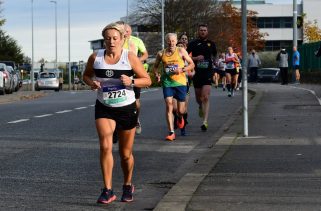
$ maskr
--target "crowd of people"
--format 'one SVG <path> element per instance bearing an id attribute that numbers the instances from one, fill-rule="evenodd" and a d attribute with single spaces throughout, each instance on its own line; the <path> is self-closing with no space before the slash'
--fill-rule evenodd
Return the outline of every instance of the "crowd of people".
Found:
<path id="1" fill-rule="evenodd" d="M 118 142 L 123 174 L 123 190 L 121 201 L 126 202 L 133 201 L 134 186 L 132 180 L 134 164 L 133 149 L 135 134 L 141 134 L 142 126 L 139 120 L 140 107 L 140 89 L 151 85 L 151 78 L 148 72 L 149 67 L 146 61 L 148 57 L 148 52 L 142 40 L 137 37 L 131 35 L 132 31 L 130 26 L 122 21 L 118 21 L 107 25 L 101 32 L 104 39 L 104 48 L 90 55 L 83 76 L 83 81 L 98 93 L 95 106 L 95 122 L 100 144 L 100 162 L 104 186 L 96 203 L 108 204 L 116 199 L 112 186 L 112 177 L 114 161 L 112 150 L 113 144 Z M 164 139 L 173 142 L 176 138 L 175 130 L 180 128 L 180 135 L 185 137 L 188 120 L 188 106 L 190 90 L 190 85 L 193 84 L 196 101 L 198 105 L 198 114 L 201 120 L 200 129 L 204 132 L 208 130 L 208 121 L 210 110 L 210 96 L 213 84 L 217 89 L 221 80 L 223 91 L 227 90 L 227 96 L 232 97 L 239 88 L 241 76 L 241 55 L 231 46 L 227 48 L 225 52 L 218 53 L 215 43 L 209 39 L 208 25 L 200 24 L 198 28 L 196 39 L 189 41 L 185 32 L 179 36 L 175 33 L 168 33 L 165 38 L 166 47 L 158 52 L 152 70 L 163 91 L 164 100 L 166 107 L 166 120 L 168 131 Z M 250 71 L 250 81 L 257 82 L 257 71 L 262 62 L 253 48 L 249 57 L 248 64 Z M 283 48 L 277 56 L 283 77 L 287 79 L 288 56 Z M 298 52 L 293 56 L 295 68 L 297 68 L 296 77 L 299 81 L 299 53 Z M 288 82 L 284 79 L 282 83 Z"/>

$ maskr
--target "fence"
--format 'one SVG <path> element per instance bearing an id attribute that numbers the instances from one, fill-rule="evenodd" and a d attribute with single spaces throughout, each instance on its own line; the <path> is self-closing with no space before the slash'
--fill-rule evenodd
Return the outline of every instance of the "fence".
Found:
<path id="1" fill-rule="evenodd" d="M 305 72 L 321 72 L 321 58 L 316 57 L 315 55 L 315 51 L 317 51 L 321 43 L 321 41 L 317 42 L 304 44 L 298 47 L 298 51 L 300 52 L 300 71 Z M 288 49 L 289 55 L 290 56 L 289 63 L 292 68 L 292 57 L 293 53 L 292 49 Z"/>

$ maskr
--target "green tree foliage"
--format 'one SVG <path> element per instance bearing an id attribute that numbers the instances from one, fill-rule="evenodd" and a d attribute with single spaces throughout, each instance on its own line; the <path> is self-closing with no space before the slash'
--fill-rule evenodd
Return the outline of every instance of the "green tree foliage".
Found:
<path id="1" fill-rule="evenodd" d="M 11 37 L 1 28 L 5 23 L 5 19 L 2 18 L 1 14 L 2 8 L 1 10 L 2 1 L 0 1 L 0 60 L 9 60 L 14 61 L 17 63 L 23 63 L 24 56 L 21 49 L 18 45 L 16 40 L 15 40 Z"/>

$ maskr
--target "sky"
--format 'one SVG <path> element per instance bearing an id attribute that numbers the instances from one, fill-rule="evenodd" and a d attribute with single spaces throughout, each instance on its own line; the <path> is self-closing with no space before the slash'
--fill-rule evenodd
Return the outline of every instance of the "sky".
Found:
<path id="1" fill-rule="evenodd" d="M 71 61 L 75 62 L 82 61 L 86 61 L 92 52 L 89 41 L 102 38 L 101 31 L 107 24 L 118 20 L 122 17 L 125 17 L 127 13 L 127 0 L 70 0 L 70 51 Z M 55 61 L 55 4 L 47 0 L 33 0 L 33 7 L 34 61 L 36 62 L 43 58 L 48 61 Z M 15 39 L 25 55 L 32 58 L 32 14 L 31 10 L 32 6 L 32 0 L 3 0 L 1 16 L 6 19 L 6 24 L 2 26 L 2 30 L 6 31 L 8 35 Z M 55 0 L 57 3 L 57 52 L 58 62 L 68 62 L 68 51 L 68 0 Z M 292 3 L 294 0 L 266 0 L 267 3 Z M 135 2 L 132 0 L 128 0 L 129 4 L 129 11 Z"/>

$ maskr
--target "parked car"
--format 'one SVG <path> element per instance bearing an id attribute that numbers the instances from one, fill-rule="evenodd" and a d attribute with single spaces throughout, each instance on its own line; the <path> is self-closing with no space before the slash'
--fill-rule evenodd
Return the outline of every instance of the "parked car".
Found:
<path id="1" fill-rule="evenodd" d="M 17 73 L 12 67 L 7 65 L 7 69 L 11 75 L 12 79 L 12 90 L 14 91 L 18 91 L 19 87 L 19 78 Z"/>
<path id="2" fill-rule="evenodd" d="M 59 91 L 59 79 L 56 74 L 57 73 L 51 72 L 47 72 L 47 71 L 45 72 L 40 72 L 38 76 L 37 80 L 35 84 L 35 89 L 36 91 L 43 90 L 52 90 Z"/>
<path id="3" fill-rule="evenodd" d="M 4 90 L 3 94 L 11 94 L 13 91 L 13 82 L 11 74 L 8 70 L 6 64 L 2 63 L 0 63 L 0 70 L 3 74 L 3 78 Z"/>
<path id="4" fill-rule="evenodd" d="M 258 71 L 258 81 L 261 82 L 279 82 L 280 80 L 280 69 L 278 68 L 259 68 Z"/>

